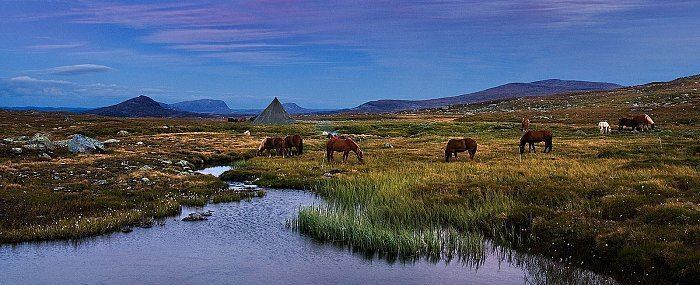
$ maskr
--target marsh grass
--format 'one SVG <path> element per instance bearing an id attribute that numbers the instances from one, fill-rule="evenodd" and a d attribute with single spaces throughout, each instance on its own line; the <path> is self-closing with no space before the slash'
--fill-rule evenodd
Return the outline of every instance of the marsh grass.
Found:
<path id="1" fill-rule="evenodd" d="M 238 191 L 228 190 L 226 191 L 222 191 L 215 194 L 211 198 L 211 202 L 215 203 L 238 202 L 244 200 L 249 200 L 253 198 L 257 198 L 264 197 L 266 192 L 262 190 L 242 191 Z"/>

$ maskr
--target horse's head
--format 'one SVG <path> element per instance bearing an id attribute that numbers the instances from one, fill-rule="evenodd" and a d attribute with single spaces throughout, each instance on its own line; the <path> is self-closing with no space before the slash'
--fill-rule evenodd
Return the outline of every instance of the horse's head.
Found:
<path id="1" fill-rule="evenodd" d="M 259 156 L 261 156 L 263 152 L 266 148 L 266 145 L 269 139 L 270 138 L 264 138 L 261 142 L 261 143 L 258 149 L 257 154 Z"/>
<path id="2" fill-rule="evenodd" d="M 364 162 L 363 155 L 363 154 L 362 150 L 358 148 L 357 151 L 357 155 L 358 159 L 360 162 Z"/>
<path id="3" fill-rule="evenodd" d="M 525 144 L 521 144 L 519 147 L 519 150 L 520 154 L 523 154 L 525 149 Z"/>

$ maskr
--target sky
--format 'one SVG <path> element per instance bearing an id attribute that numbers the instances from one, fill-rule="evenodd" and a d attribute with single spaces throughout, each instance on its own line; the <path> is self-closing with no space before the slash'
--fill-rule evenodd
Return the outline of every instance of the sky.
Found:
<path id="1" fill-rule="evenodd" d="M 231 108 L 263 108 L 274 97 L 309 108 L 346 108 L 377 99 L 423 99 L 460 95 L 511 82 L 527 82 L 552 78 L 611 82 L 626 85 L 668 80 L 700 73 L 700 1 L 566 0 L 525 1 L 462 1 L 440 0 L 366 1 L 316 1 L 274 0 L 250 1 L 122 1 L 0 0 L 0 106 L 98 107 L 113 104 L 138 95 L 146 95 L 165 103 L 208 98 L 225 100 Z"/>

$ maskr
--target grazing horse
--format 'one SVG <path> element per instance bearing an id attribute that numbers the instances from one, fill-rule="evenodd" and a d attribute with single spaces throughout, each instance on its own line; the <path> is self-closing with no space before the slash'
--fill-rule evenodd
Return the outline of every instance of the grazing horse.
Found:
<path id="1" fill-rule="evenodd" d="M 528 131 L 530 127 L 530 120 L 528 118 L 524 117 L 523 117 L 521 121 L 521 131 L 524 132 Z"/>
<path id="2" fill-rule="evenodd" d="M 647 130 L 651 130 L 655 129 L 655 124 L 651 117 L 646 114 L 642 114 L 644 115 L 638 115 L 633 117 L 633 120 L 637 122 L 639 124 L 640 128 L 642 131 Z"/>
<path id="3" fill-rule="evenodd" d="M 303 141 L 301 136 L 299 135 L 292 135 L 290 136 L 286 136 L 284 139 L 285 143 L 285 147 L 287 148 L 289 157 L 290 156 L 297 155 L 302 155 L 303 153 Z"/>
<path id="4" fill-rule="evenodd" d="M 545 147 L 543 152 L 546 153 L 551 152 L 552 148 L 552 135 L 551 131 L 545 130 L 541 131 L 528 131 L 521 137 L 519 145 L 520 150 L 520 154 L 524 153 L 525 144 L 529 144 L 528 153 L 531 151 L 536 152 L 534 144 L 540 142 L 545 142 Z"/>
<path id="5" fill-rule="evenodd" d="M 625 128 L 623 127 L 629 127 L 633 129 L 631 130 L 639 130 L 640 126 L 638 122 L 636 120 L 627 118 L 620 118 L 618 122 L 618 130 L 621 131 Z"/>
<path id="6" fill-rule="evenodd" d="M 357 156 L 359 162 L 363 162 L 363 153 L 360 149 L 358 145 L 350 138 L 345 138 L 337 136 L 332 136 L 327 143 L 326 147 L 327 153 L 326 157 L 329 162 L 333 162 L 333 152 L 343 152 L 343 162 L 346 162 L 350 151 L 354 152 Z"/>
<path id="7" fill-rule="evenodd" d="M 472 160 L 477 150 L 477 145 L 476 141 L 470 138 L 464 138 L 462 139 L 450 139 L 447 144 L 445 150 L 445 161 L 449 162 L 451 157 L 454 155 L 455 159 L 457 159 L 457 153 L 460 152 L 468 151 L 470 159 Z"/>
<path id="8" fill-rule="evenodd" d="M 610 126 L 608 122 L 606 121 L 600 121 L 598 125 L 601 134 L 609 134 L 610 132 Z"/>
<path id="9" fill-rule="evenodd" d="M 287 150 L 284 139 L 279 137 L 267 137 L 261 141 L 261 143 L 257 153 L 258 156 L 263 156 L 264 151 L 268 151 L 269 156 L 271 156 L 271 150 L 275 150 L 277 155 L 286 156 Z"/>

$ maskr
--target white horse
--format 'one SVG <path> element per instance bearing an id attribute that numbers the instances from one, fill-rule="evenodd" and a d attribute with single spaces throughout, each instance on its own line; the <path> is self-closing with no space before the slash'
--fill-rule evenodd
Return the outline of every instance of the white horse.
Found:
<path id="1" fill-rule="evenodd" d="M 610 126 L 608 122 L 606 121 L 600 121 L 598 125 L 601 134 L 609 134 L 610 132 Z"/>

